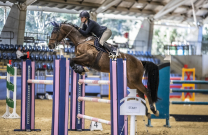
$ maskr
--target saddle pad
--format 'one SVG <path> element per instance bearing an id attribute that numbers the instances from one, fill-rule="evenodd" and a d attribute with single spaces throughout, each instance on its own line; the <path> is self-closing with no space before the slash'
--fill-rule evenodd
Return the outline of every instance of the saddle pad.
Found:
<path id="1" fill-rule="evenodd" d="M 107 52 L 104 47 L 100 44 L 98 38 L 95 38 L 94 43 L 95 47 L 98 51 L 102 51 L 107 53 Z"/>

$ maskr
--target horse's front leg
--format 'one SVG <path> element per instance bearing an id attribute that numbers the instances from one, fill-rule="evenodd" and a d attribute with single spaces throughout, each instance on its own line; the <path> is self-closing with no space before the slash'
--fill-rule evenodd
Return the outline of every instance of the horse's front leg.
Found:
<path id="1" fill-rule="evenodd" d="M 81 67 L 84 66 L 89 65 L 90 60 L 90 56 L 88 54 L 85 54 L 81 55 L 71 59 L 70 61 L 70 65 L 75 72 L 83 75 L 84 73 L 90 71 L 85 67 Z M 77 66 L 80 65 L 82 66 Z"/>

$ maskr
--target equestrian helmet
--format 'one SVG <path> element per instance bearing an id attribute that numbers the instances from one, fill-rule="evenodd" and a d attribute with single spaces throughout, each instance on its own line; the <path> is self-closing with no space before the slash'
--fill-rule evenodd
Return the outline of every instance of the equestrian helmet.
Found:
<path id="1" fill-rule="evenodd" d="M 79 16 L 79 17 L 83 18 L 82 17 L 90 18 L 90 14 L 86 11 L 82 11 Z"/>

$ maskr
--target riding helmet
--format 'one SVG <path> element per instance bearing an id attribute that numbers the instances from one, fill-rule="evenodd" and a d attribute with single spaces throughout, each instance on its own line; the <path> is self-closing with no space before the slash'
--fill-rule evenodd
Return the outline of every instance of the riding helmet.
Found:
<path id="1" fill-rule="evenodd" d="M 90 18 L 90 14 L 86 11 L 82 11 L 79 16 L 79 17 L 83 17 Z"/>

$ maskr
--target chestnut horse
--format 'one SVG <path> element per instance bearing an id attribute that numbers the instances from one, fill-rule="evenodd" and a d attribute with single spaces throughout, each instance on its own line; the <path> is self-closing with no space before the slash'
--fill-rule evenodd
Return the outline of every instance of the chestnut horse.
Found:
<path id="1" fill-rule="evenodd" d="M 110 61 L 110 59 L 108 53 L 99 51 L 95 48 L 94 43 L 95 38 L 88 38 L 91 36 L 83 36 L 77 29 L 73 27 L 73 24 L 68 23 L 64 23 L 58 24 L 54 22 L 55 23 L 52 23 L 54 27 L 51 36 L 51 38 L 48 45 L 50 49 L 54 49 L 59 42 L 60 42 L 67 37 L 68 38 L 74 43 L 75 47 L 75 53 L 76 57 L 75 58 L 71 58 L 70 62 L 70 66 L 77 72 L 81 74 L 81 73 L 86 71 L 86 68 L 82 68 L 81 66 L 84 66 L 92 68 L 98 71 L 103 72 L 109 73 Z M 159 71 L 158 66 L 151 62 L 145 61 L 141 61 L 131 55 L 123 53 L 119 53 L 121 54 L 117 57 L 120 58 L 126 59 L 127 65 L 127 84 L 130 89 L 137 89 L 138 96 L 144 99 L 144 93 L 148 99 L 151 111 L 158 117 L 159 113 L 155 108 L 153 104 L 159 99 L 157 96 L 158 87 L 159 81 Z M 148 74 L 148 79 L 147 88 L 143 85 L 142 80 L 144 72 L 147 76 Z M 146 114 L 149 119 L 150 115 L 147 109 Z M 82 65 L 80 66 L 77 65 Z"/>

